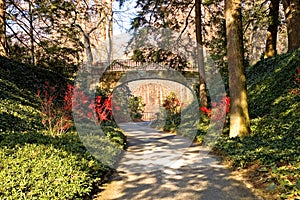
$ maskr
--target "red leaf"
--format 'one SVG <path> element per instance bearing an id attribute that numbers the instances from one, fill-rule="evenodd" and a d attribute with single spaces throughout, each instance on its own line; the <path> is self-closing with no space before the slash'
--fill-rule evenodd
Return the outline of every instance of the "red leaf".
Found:
<path id="1" fill-rule="evenodd" d="M 202 107 L 199 109 L 205 113 L 206 114 L 208 114 L 212 111 L 206 107 Z"/>
<path id="2" fill-rule="evenodd" d="M 87 115 L 88 118 L 92 119 L 93 117 L 93 113 L 92 112 L 88 112 Z"/>

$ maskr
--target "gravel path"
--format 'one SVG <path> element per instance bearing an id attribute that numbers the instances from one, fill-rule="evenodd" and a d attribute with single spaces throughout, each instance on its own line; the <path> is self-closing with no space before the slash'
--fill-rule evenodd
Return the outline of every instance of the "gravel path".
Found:
<path id="1" fill-rule="evenodd" d="M 103 191 L 94 198 L 98 200 L 175 200 L 250 200 L 263 199 L 254 195 L 252 191 L 236 176 L 232 175 L 231 172 L 222 165 L 219 158 L 207 152 L 199 146 L 193 144 L 190 140 L 171 134 L 158 131 L 147 127 L 145 123 L 127 123 L 119 126 L 127 133 L 129 147 L 114 174 L 109 182 L 103 186 Z"/>

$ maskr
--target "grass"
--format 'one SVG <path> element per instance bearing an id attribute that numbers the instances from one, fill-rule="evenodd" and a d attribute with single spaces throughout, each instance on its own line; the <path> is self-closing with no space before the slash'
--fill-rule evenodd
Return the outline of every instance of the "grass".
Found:
<path id="1" fill-rule="evenodd" d="M 46 130 L 41 122 L 39 101 L 36 95 L 38 90 L 42 89 L 45 83 L 48 82 L 62 89 L 58 92 L 64 93 L 65 87 L 69 80 L 54 72 L 20 63 L 4 58 L 0 58 L 0 181 L 0 199 L 90 199 L 93 194 L 102 182 L 104 176 L 112 169 L 89 152 L 79 136 L 78 132 L 74 129 L 60 136 L 53 136 Z M 111 153 L 105 156 L 112 166 L 117 159 L 114 159 L 126 144 L 126 139 L 120 130 L 112 122 L 103 129 L 107 137 L 98 137 L 93 134 L 93 144 L 99 142 L 107 144 L 107 148 L 103 146 L 101 150 Z M 97 149 L 97 145 L 92 147 Z"/>
<path id="2" fill-rule="evenodd" d="M 261 61 L 247 70 L 249 109 L 251 119 L 251 135 L 243 138 L 235 138 L 231 139 L 226 136 L 222 137 L 215 148 L 215 152 L 224 156 L 231 164 L 235 169 L 246 169 L 246 176 L 261 193 L 271 199 L 300 199 L 300 101 L 300 97 L 296 94 L 290 92 L 298 86 L 295 83 L 295 75 L 300 63 L 300 50 L 291 53 L 279 55 L 279 56 Z"/>

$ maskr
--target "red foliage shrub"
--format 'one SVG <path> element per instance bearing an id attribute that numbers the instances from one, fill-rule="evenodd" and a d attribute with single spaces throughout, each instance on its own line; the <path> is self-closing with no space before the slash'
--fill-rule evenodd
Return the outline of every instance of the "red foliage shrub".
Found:
<path id="1" fill-rule="evenodd" d="M 69 84 L 68 83 L 67 88 L 65 94 L 63 98 L 63 102 L 59 102 L 58 88 L 54 86 L 50 86 L 48 82 L 46 82 L 43 90 L 39 90 L 37 95 L 40 100 L 41 104 L 41 112 L 42 122 L 45 127 L 49 130 L 51 134 L 55 135 L 59 135 L 64 133 L 70 129 L 73 125 L 71 112 L 76 112 L 76 116 L 80 119 L 87 119 L 95 121 L 99 124 L 104 121 L 110 120 L 112 115 L 111 100 L 112 96 L 107 97 L 109 98 L 104 98 L 100 96 L 97 96 L 93 99 L 86 95 L 79 87 L 75 87 Z"/>
<path id="2" fill-rule="evenodd" d="M 213 102 L 211 103 L 212 107 L 212 108 L 207 108 L 209 107 L 201 107 L 199 110 L 203 112 L 203 113 L 209 117 L 212 117 L 211 114 L 212 109 L 217 109 L 217 115 L 214 115 L 214 120 L 220 120 L 222 117 L 223 116 L 222 113 L 224 113 L 224 108 L 227 115 L 230 111 L 230 98 L 228 97 L 224 97 L 219 103 Z"/>
<path id="3" fill-rule="evenodd" d="M 175 93 L 173 92 L 171 92 L 166 98 L 164 101 L 162 106 L 171 114 L 176 114 L 180 113 L 181 107 L 181 105 L 179 99 L 177 98 Z"/>
<path id="4" fill-rule="evenodd" d="M 66 132 L 71 128 L 73 124 L 71 118 L 71 107 L 67 107 L 68 102 L 65 98 L 63 104 L 66 106 L 60 106 L 58 92 L 56 87 L 52 86 L 47 82 L 46 82 L 44 87 L 43 90 L 39 90 L 37 96 L 40 100 L 41 104 L 41 112 L 42 124 L 49 130 L 52 135 L 58 135 L 62 134 Z"/>
<path id="5" fill-rule="evenodd" d="M 67 108 L 67 109 L 71 107 L 74 112 L 76 112 L 77 116 L 79 116 L 79 119 L 83 119 L 96 120 L 96 122 L 100 124 L 100 123 L 104 121 L 111 120 L 112 118 L 112 112 L 111 101 L 112 95 L 106 98 L 105 97 L 97 96 L 93 99 L 92 99 L 88 96 L 78 87 L 74 87 L 70 85 L 68 85 L 68 89 L 66 93 L 65 99 L 67 99 L 68 104 L 64 106 Z"/>

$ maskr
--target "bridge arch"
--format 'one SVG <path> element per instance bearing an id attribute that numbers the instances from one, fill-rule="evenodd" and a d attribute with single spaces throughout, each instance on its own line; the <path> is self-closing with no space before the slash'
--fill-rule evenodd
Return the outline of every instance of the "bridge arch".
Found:
<path id="1" fill-rule="evenodd" d="M 114 107 L 118 107 L 118 108 L 122 107 L 122 102 L 126 96 L 126 91 L 130 90 L 128 86 L 129 84 L 135 82 L 138 86 L 138 82 L 141 82 L 140 85 L 146 85 L 148 80 L 150 84 L 154 80 L 167 81 L 163 84 L 170 84 L 170 82 L 175 83 L 184 87 L 183 89 L 187 90 L 189 95 L 189 100 L 181 101 L 181 103 L 191 104 L 193 103 L 198 105 L 197 97 L 194 91 L 193 86 L 183 75 L 178 72 L 174 70 L 140 70 L 136 71 L 129 71 L 121 77 L 112 92 L 113 94 L 113 101 Z M 153 114 L 154 115 L 159 112 L 159 102 L 155 102 L 156 105 L 149 106 L 151 105 L 146 105 L 145 113 L 151 113 L 152 116 L 148 118 L 153 118 Z M 115 120 L 120 121 L 124 121 L 124 114 L 121 114 L 122 112 L 115 110 L 114 115 Z M 179 94 L 175 88 L 174 91 L 168 89 L 168 92 L 177 92 L 177 96 Z M 127 114 L 126 118 L 130 120 L 130 116 Z M 129 109 L 124 105 L 123 110 Z M 179 97 L 180 100 L 185 99 Z M 164 94 L 164 98 L 165 96 L 168 94 Z M 118 117 L 118 112 L 120 114 Z M 129 91 L 128 93 L 133 92 Z M 155 107 L 155 109 L 152 108 Z M 174 83 L 173 86 L 174 87 Z"/>
<path id="2" fill-rule="evenodd" d="M 116 88 L 120 86 L 121 85 L 131 82 L 142 80 L 148 80 L 152 79 L 163 80 L 167 80 L 171 81 L 176 82 L 185 86 L 194 93 L 194 91 L 192 87 L 192 83 L 191 83 L 181 74 L 178 71 L 174 70 L 137 70 L 133 71 L 128 71 L 120 78 L 115 87 Z"/>
<path id="3" fill-rule="evenodd" d="M 158 48 L 172 52 L 182 56 L 188 61 L 198 67 L 198 46 L 192 38 L 182 38 L 180 33 L 176 34 L 173 30 L 151 28 L 139 30 L 139 34 L 135 34 L 134 40 L 131 50 L 142 49 L 145 45 L 149 48 Z M 74 114 L 73 115 L 77 130 L 83 143 L 88 150 L 103 163 L 110 166 L 111 164 L 108 152 L 103 152 L 101 144 L 95 144 L 93 137 L 106 137 L 102 130 L 91 121 L 87 123 Z M 141 80 L 157 79 L 174 81 L 186 86 L 193 92 L 194 92 L 191 86 L 191 83 L 182 77 L 179 72 L 170 70 L 152 70 L 146 71 L 137 69 L 125 73 L 114 88 L 113 91 L 129 82 Z M 224 83 L 216 68 L 213 63 L 207 60 L 205 64 L 207 66 L 204 73 L 206 78 L 207 87 L 209 91 L 211 99 L 221 99 L 221 97 L 225 95 L 225 90 Z M 95 94 L 94 87 L 102 76 L 110 62 L 106 63 L 108 64 L 98 68 L 98 72 L 92 71 L 91 66 L 87 66 L 87 70 L 83 70 L 78 73 L 75 82 L 84 87 L 84 90 L 91 91 L 90 95 L 93 96 Z M 204 140 L 204 144 L 209 144 L 217 139 L 222 131 L 224 120 L 212 121 L 212 122 L 207 132 L 207 134 Z M 195 135 L 197 132 L 197 124 L 194 123 L 195 126 L 186 126 L 183 124 L 182 129 L 184 134 Z M 195 106 L 190 109 L 187 113 L 197 113 L 198 101 L 195 101 Z M 212 108 L 212 117 L 219 111 Z M 188 143 L 177 146 L 186 147 L 192 143 L 188 141 Z M 225 109 L 222 113 L 222 119 L 225 119 Z M 173 42 L 175 37 L 181 39 Z M 109 149 L 116 149 L 118 148 L 113 146 Z M 184 152 L 178 152 L 178 157 Z M 191 117 L 198 119 L 195 115 Z M 118 117 L 115 114 L 114 117 Z"/>

